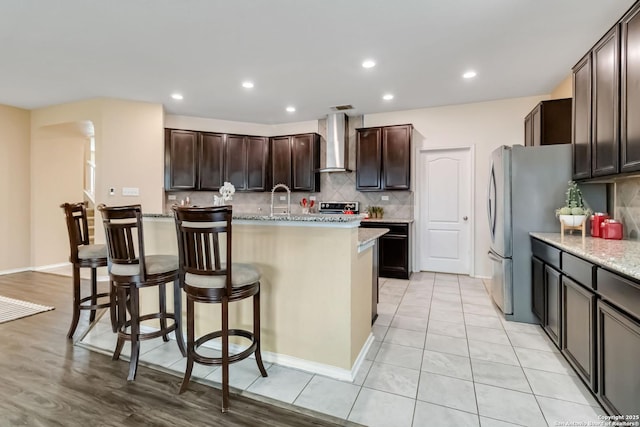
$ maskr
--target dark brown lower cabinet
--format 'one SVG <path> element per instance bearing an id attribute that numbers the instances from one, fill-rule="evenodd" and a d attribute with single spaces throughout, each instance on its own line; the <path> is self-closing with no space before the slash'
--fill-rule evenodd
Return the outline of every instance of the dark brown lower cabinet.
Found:
<path id="1" fill-rule="evenodd" d="M 544 329 L 557 346 L 561 347 L 561 303 L 562 299 L 561 284 L 561 273 L 549 265 L 545 265 L 544 271 L 545 295 L 545 311 L 546 313 L 544 325 Z"/>
<path id="2" fill-rule="evenodd" d="M 640 324 L 620 311 L 603 301 L 599 301 L 597 305 L 597 322 L 598 336 L 597 340 L 599 373 L 598 390 L 598 398 L 609 414 L 634 415 L 640 414 L 640 363 L 638 359 L 640 352 Z"/>
<path id="3" fill-rule="evenodd" d="M 532 264 L 531 268 L 532 274 L 532 310 L 538 319 L 540 324 L 544 326 L 545 320 L 545 299 L 544 290 L 545 286 L 544 281 L 544 275 L 545 267 L 543 261 L 535 257 L 532 257 Z"/>
<path id="4" fill-rule="evenodd" d="M 566 276 L 562 276 L 562 300 L 563 304 L 562 317 L 562 352 L 577 372 L 592 390 L 596 391 L 595 362 L 595 324 L 594 320 L 595 312 L 596 295 L 592 292 Z"/>

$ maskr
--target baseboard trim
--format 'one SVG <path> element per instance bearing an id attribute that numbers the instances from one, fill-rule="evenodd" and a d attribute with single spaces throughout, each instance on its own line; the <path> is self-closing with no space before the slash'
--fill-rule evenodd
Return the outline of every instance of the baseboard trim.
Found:
<path id="1" fill-rule="evenodd" d="M 69 262 L 65 262 L 63 263 L 53 264 L 35 267 L 31 267 L 32 272 L 33 271 L 42 272 L 48 272 L 45 270 L 51 270 L 59 268 L 66 267 L 70 266 L 72 264 Z"/>
<path id="2" fill-rule="evenodd" d="M 292 356 L 261 350 L 262 357 L 264 362 L 276 364 L 282 366 L 299 370 L 343 381 L 353 382 L 359 371 L 371 346 L 374 341 L 374 336 L 370 333 L 357 358 L 351 370 L 334 366 L 302 359 Z M 239 353 L 247 347 L 231 343 L 229 346 L 231 353 Z M 208 342 L 203 344 L 204 347 L 216 350 L 221 350 L 221 344 L 217 342 Z M 156 331 L 157 329 L 145 325 L 141 325 L 141 331 L 150 332 Z M 175 341 L 175 337 L 172 332 L 169 337 Z M 254 354 L 248 357 L 254 358 Z"/>
<path id="3" fill-rule="evenodd" d="M 32 270 L 30 267 L 27 267 L 23 268 L 13 269 L 0 271 L 0 275 L 5 275 L 18 273 L 23 272 L 31 271 Z"/>

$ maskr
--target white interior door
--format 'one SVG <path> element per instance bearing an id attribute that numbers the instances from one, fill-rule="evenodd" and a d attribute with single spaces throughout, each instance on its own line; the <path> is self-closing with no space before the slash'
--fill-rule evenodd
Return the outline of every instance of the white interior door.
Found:
<path id="1" fill-rule="evenodd" d="M 420 194 L 419 198 L 420 208 L 420 230 L 418 231 L 420 240 L 420 269 L 424 271 L 432 271 L 463 274 L 470 274 L 472 212 L 471 207 L 471 148 L 466 148 L 422 151 L 420 157 Z"/>

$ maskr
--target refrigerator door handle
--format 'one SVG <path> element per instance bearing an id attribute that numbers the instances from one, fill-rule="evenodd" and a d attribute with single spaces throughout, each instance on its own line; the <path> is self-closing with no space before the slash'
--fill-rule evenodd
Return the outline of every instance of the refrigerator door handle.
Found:
<path id="1" fill-rule="evenodd" d="M 502 262 L 503 258 L 500 257 L 492 251 L 490 251 L 492 250 L 488 251 L 488 255 L 491 260 L 498 262 Z"/>
<path id="2" fill-rule="evenodd" d="M 490 234 L 493 242 L 495 238 L 496 216 L 496 208 L 497 210 L 496 202 L 496 183 L 494 163 L 492 159 L 491 163 L 488 189 L 487 202 L 487 206 L 489 226 Z"/>

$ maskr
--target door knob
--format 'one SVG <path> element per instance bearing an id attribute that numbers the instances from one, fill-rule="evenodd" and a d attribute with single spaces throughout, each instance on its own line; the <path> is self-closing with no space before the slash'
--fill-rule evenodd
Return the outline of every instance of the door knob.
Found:
<path id="1" fill-rule="evenodd" d="M 469 220 L 468 219 L 468 216 L 464 216 L 463 219 L 465 221 Z"/>

